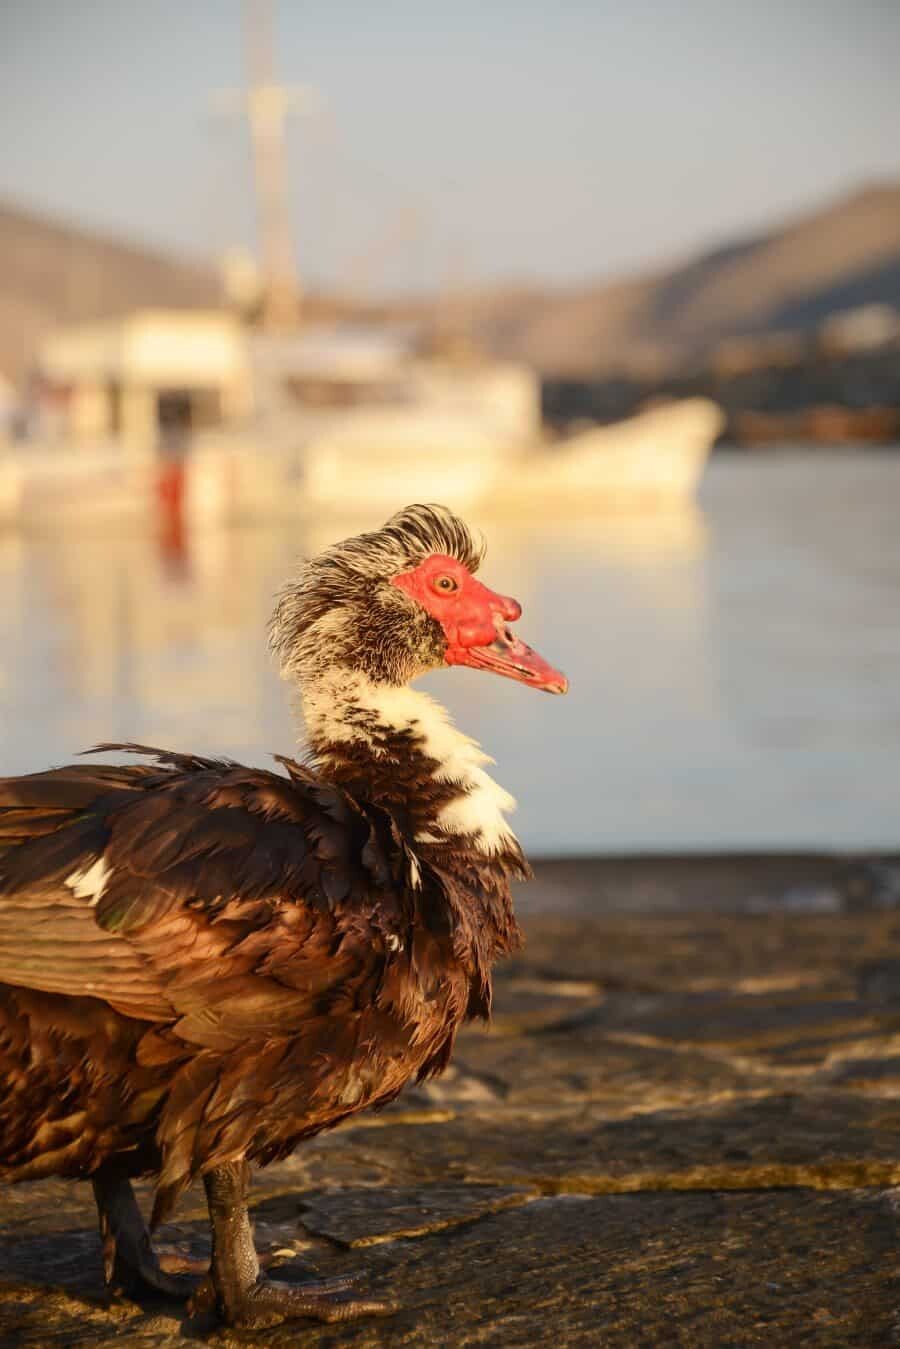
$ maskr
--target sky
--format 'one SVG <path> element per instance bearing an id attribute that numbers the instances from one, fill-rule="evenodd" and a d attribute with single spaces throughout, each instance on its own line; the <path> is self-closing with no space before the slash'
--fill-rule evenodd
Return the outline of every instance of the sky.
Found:
<path id="1" fill-rule="evenodd" d="M 605 278 L 680 259 L 727 238 L 743 237 L 859 185 L 900 175 L 900 0 L 442 0 L 280 0 L 275 61 L 281 81 L 315 87 L 317 112 L 295 117 L 290 134 L 291 209 L 302 275 L 318 285 L 351 277 L 356 290 L 379 292 L 440 284 L 563 283 Z M 254 243 L 247 126 L 224 110 L 223 92 L 245 82 L 241 0 L 0 0 L 0 196 L 110 233 L 202 257 Z"/>

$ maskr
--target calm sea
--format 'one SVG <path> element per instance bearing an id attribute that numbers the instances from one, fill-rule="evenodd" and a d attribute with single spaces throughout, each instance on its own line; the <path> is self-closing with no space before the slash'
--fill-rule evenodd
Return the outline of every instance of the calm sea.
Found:
<path id="1" fill-rule="evenodd" d="M 789 847 L 854 848 L 900 846 L 900 454 L 795 452 L 777 456 L 721 456 L 710 465 L 697 507 L 676 513 L 600 514 L 560 520 L 478 520 L 490 543 L 483 578 L 523 602 L 522 635 L 571 677 L 569 698 L 550 698 L 470 670 L 441 673 L 426 682 L 497 760 L 496 776 L 519 798 L 518 832 L 534 854 Z M 181 552 L 148 531 L 75 529 L 27 539 L 0 535 L 0 772 L 25 772 L 63 760 L 100 739 L 130 739 L 266 762 L 268 751 L 290 751 L 295 736 L 284 693 L 266 654 L 264 629 L 273 591 L 295 559 L 336 534 L 280 524 L 196 533 Z"/>

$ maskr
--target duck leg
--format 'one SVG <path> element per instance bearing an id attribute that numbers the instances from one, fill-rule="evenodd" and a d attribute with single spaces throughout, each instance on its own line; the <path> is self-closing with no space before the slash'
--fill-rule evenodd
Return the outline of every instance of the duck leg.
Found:
<path id="1" fill-rule="evenodd" d="M 222 1164 L 204 1175 L 212 1234 L 211 1278 L 218 1312 L 228 1323 L 252 1327 L 272 1325 L 288 1319 L 304 1317 L 330 1322 L 349 1320 L 368 1315 L 392 1314 L 397 1308 L 391 1303 L 354 1297 L 350 1291 L 352 1281 L 344 1279 L 288 1284 L 270 1280 L 262 1274 L 254 1244 L 246 1200 L 250 1169 L 245 1161 Z"/>
<path id="2" fill-rule="evenodd" d="M 149 1233 L 139 1208 L 129 1179 L 113 1165 L 105 1165 L 91 1178 L 97 1207 L 103 1251 L 104 1273 L 107 1287 L 119 1289 L 133 1296 L 148 1292 L 181 1299 L 188 1298 L 196 1281 L 184 1275 L 168 1273 L 163 1270 L 152 1246 Z"/>

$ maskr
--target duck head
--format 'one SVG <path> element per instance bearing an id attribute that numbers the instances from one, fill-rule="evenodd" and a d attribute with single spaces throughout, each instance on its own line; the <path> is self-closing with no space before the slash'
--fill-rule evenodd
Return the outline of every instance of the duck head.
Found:
<path id="1" fill-rule="evenodd" d="M 304 564 L 297 577 L 280 591 L 269 634 L 285 675 L 306 684 L 330 669 L 357 671 L 376 683 L 402 686 L 423 673 L 455 664 L 498 674 L 550 693 L 566 693 L 567 679 L 516 635 L 510 626 L 522 615 L 518 601 L 493 591 L 475 577 L 485 552 L 464 523 L 444 506 L 412 504 L 396 514 L 381 528 L 334 545 Z"/>

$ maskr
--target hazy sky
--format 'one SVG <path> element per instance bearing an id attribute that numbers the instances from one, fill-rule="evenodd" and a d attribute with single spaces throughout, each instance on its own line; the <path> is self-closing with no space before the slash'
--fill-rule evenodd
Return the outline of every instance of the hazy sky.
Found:
<path id="1" fill-rule="evenodd" d="M 870 178 L 900 175 L 900 0 L 452 0 L 280 0 L 277 63 L 282 80 L 315 84 L 327 110 L 317 121 L 297 121 L 291 136 L 292 203 L 302 266 L 316 278 L 332 278 L 371 254 L 367 280 L 376 289 L 433 282 L 449 267 L 469 280 L 600 277 L 685 254 L 724 237 L 745 233 Z M 246 129 L 213 110 L 216 93 L 243 81 L 241 0 L 0 0 L 0 194 L 113 232 L 200 254 L 252 241 Z"/>

